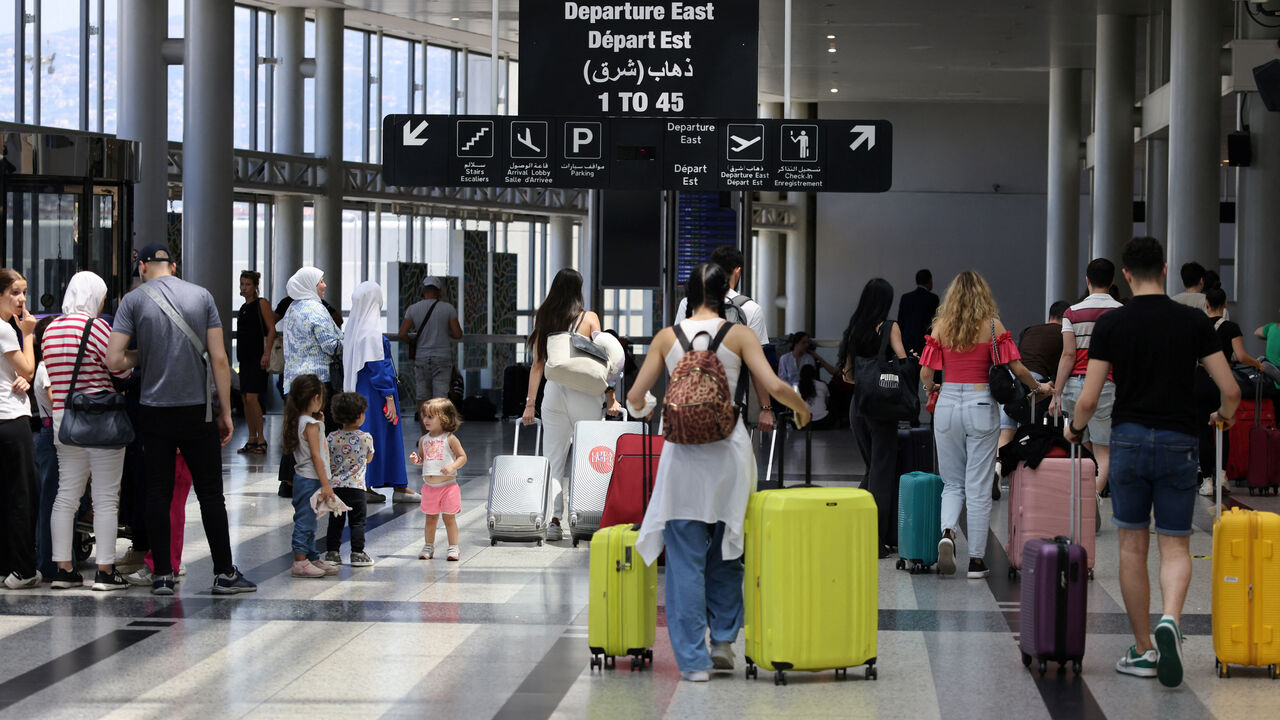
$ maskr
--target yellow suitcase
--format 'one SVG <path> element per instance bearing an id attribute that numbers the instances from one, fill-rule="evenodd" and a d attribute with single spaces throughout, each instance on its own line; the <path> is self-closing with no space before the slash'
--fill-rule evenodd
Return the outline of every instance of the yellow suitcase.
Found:
<path id="1" fill-rule="evenodd" d="M 656 627 L 657 593 L 657 565 L 646 565 L 634 546 L 638 535 L 639 525 L 620 524 L 595 531 L 590 544 L 588 645 L 592 654 L 590 668 L 614 668 L 616 656 L 631 655 L 631 670 L 644 669 L 646 660 L 652 664 Z"/>
<path id="2" fill-rule="evenodd" d="M 870 492 L 850 488 L 800 487 L 756 492 L 749 501 L 745 527 L 745 649 L 747 678 L 756 677 L 760 668 L 775 671 L 775 684 L 785 684 L 787 670 L 814 671 L 834 669 L 838 676 L 847 676 L 848 667 L 867 665 L 866 677 L 874 681 L 878 616 L 877 509 Z"/>
<path id="3" fill-rule="evenodd" d="M 1230 677 L 1230 665 L 1268 667 L 1271 679 L 1277 679 L 1277 667 L 1280 663 L 1280 514 L 1231 508 L 1214 522 L 1212 570 L 1212 630 L 1217 672 L 1220 677 Z"/>

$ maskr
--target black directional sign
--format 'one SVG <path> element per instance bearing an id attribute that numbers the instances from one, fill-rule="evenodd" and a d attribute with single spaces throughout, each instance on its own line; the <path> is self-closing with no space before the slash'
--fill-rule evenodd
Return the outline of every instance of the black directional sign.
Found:
<path id="1" fill-rule="evenodd" d="M 493 186 L 712 191 L 741 190 L 839 192 L 885 192 L 892 183 L 892 125 L 884 120 L 772 120 L 633 118 L 562 118 L 491 116 L 389 115 L 383 121 L 384 180 L 393 186 Z"/>

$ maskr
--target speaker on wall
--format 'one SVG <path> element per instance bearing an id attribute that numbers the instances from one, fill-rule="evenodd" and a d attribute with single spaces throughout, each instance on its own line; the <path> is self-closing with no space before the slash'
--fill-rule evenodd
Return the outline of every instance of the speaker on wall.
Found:
<path id="1" fill-rule="evenodd" d="M 1233 167 L 1248 167 L 1251 163 L 1251 138 L 1248 130 L 1230 132 L 1227 137 L 1228 164 Z"/>
<path id="2" fill-rule="evenodd" d="M 1258 91 L 1266 108 L 1270 111 L 1280 111 L 1280 59 L 1273 59 L 1268 62 L 1253 68 L 1253 72 Z"/>

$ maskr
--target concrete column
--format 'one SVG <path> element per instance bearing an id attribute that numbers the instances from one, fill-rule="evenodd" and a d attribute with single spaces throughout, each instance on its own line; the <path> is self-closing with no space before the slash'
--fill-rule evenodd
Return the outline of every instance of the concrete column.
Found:
<path id="1" fill-rule="evenodd" d="M 185 41 L 184 74 L 186 113 L 183 139 L 184 157 L 183 186 L 184 208 L 182 265 L 185 279 L 204 287 L 212 293 L 225 328 L 230 328 L 232 315 L 232 231 L 233 182 L 230 158 L 233 148 L 233 125 L 232 106 L 227 100 L 233 96 L 234 5 L 221 0 L 186 0 L 186 26 L 192 29 Z"/>
<path id="2" fill-rule="evenodd" d="M 1079 293 L 1081 272 L 1078 266 L 1079 246 L 1080 176 L 1081 162 L 1080 157 L 1082 96 L 1082 70 L 1074 68 L 1054 68 L 1050 71 L 1046 272 L 1045 309 L 1059 299 L 1074 299 Z"/>
<path id="3" fill-rule="evenodd" d="M 565 216 L 552 216 L 549 220 L 548 226 L 547 249 L 547 275 L 550 279 L 562 268 L 571 267 L 573 263 L 573 221 L 571 217 Z"/>
<path id="4" fill-rule="evenodd" d="M 274 146 L 276 152 L 288 155 L 302 155 L 304 135 L 304 81 L 301 71 L 304 49 L 305 16 L 303 7 L 279 7 L 276 12 L 276 45 L 279 62 L 275 70 L 274 124 L 276 131 Z M 276 294 L 275 301 L 283 298 L 287 281 L 296 270 L 302 266 L 303 216 L 303 197 L 292 195 L 277 195 L 275 199 L 275 224 L 273 236 L 272 288 Z"/>
<path id="5" fill-rule="evenodd" d="M 119 11 L 118 80 L 118 137 L 140 143 L 140 181 L 134 186 L 134 237 L 126 241 L 135 249 L 152 242 L 164 242 L 167 231 L 166 205 L 167 194 L 167 65 L 160 60 L 161 46 L 167 37 L 168 3 L 160 0 L 122 0 Z"/>
<path id="6" fill-rule="evenodd" d="M 1180 292 L 1182 288 L 1178 270 L 1185 262 L 1196 260 L 1210 269 L 1218 269 L 1219 247 L 1219 174 L 1221 85 L 1219 66 L 1221 51 L 1218 18 L 1220 3 L 1201 0 L 1172 0 L 1171 43 L 1171 90 L 1169 140 L 1168 291 Z"/>
<path id="7" fill-rule="evenodd" d="M 1166 138 L 1152 138 L 1147 139 L 1146 148 L 1146 161 L 1147 167 L 1145 180 L 1146 212 L 1146 235 L 1159 239 L 1163 244 L 1168 237 L 1169 187 L 1169 144 Z"/>
<path id="8" fill-rule="evenodd" d="M 1256 92 L 1246 95 L 1246 120 L 1252 141 L 1252 164 L 1238 169 L 1236 237 L 1237 241 L 1236 274 L 1237 279 L 1236 302 L 1230 309 L 1232 319 L 1240 324 L 1245 336 L 1245 347 L 1255 356 L 1261 356 L 1262 342 L 1252 339 L 1256 327 L 1280 319 L 1280 284 L 1275 281 L 1280 265 L 1280 180 L 1280 112 L 1267 112 Z M 1245 36 L 1252 39 L 1280 38 L 1280 32 L 1260 28 L 1250 23 Z"/>
<path id="9" fill-rule="evenodd" d="M 1102 14 L 1097 17 L 1096 54 L 1095 146 L 1092 257 L 1106 257 L 1118 263 L 1123 246 L 1133 235 L 1133 119 L 1135 64 L 1135 25 L 1133 16 Z"/>
<path id="10" fill-rule="evenodd" d="M 780 252 L 783 242 L 783 234 L 776 231 L 759 231 L 752 269 L 752 297 L 763 307 L 766 329 L 770 337 L 780 336 L 783 332 L 779 327 L 779 315 L 777 306 L 779 270 L 782 260 Z"/>
<path id="11" fill-rule="evenodd" d="M 811 284 L 809 231 L 810 225 L 808 193 L 803 192 L 788 192 L 787 203 L 792 206 L 796 219 L 796 229 L 788 233 L 786 239 L 785 290 L 786 294 L 785 325 L 781 332 L 789 333 L 801 330 L 812 331 L 809 301 Z M 801 119 L 810 117 L 808 103 L 793 103 L 788 118 Z"/>
<path id="12" fill-rule="evenodd" d="M 342 92 L 344 11 L 336 8 L 316 8 L 315 137 L 315 155 L 326 160 L 326 192 L 315 198 L 315 264 L 325 272 L 327 285 L 331 288 L 327 297 L 332 305 L 340 308 L 343 301 L 343 255 L 341 218 L 344 183 L 342 172 L 343 145 L 342 126 L 343 96 Z"/>

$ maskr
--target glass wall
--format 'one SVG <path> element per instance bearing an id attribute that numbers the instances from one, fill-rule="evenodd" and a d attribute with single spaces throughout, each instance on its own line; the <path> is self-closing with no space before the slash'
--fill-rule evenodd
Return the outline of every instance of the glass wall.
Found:
<path id="1" fill-rule="evenodd" d="M 16 8 L 16 0 L 0 0 L 0 122 L 14 122 L 16 118 L 17 106 L 16 88 L 17 80 L 15 57 L 17 45 L 14 27 Z"/>

